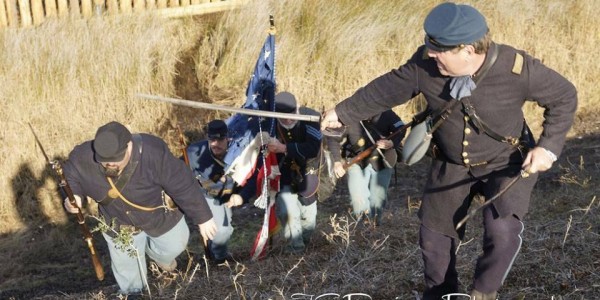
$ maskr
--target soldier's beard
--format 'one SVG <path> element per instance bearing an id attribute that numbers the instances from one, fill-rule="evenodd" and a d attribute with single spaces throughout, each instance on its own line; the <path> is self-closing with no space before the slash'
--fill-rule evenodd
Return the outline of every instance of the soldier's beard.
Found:
<path id="1" fill-rule="evenodd" d="M 106 176 L 112 177 L 116 177 L 118 176 L 120 172 L 120 168 L 118 167 L 111 168 L 113 167 L 109 168 L 104 168 L 104 172 Z"/>

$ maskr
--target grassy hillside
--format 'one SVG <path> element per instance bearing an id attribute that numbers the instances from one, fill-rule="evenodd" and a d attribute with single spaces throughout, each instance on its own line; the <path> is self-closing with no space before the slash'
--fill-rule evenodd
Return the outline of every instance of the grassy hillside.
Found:
<path id="1" fill-rule="evenodd" d="M 174 107 L 135 97 L 134 93 L 149 93 L 235 106 L 242 104 L 246 85 L 267 31 L 269 14 L 274 15 L 277 29 L 277 88 L 295 93 L 303 104 L 318 109 L 331 107 L 371 79 L 403 63 L 423 41 L 422 21 L 427 12 L 440 1 L 343 0 L 339 1 L 270 0 L 252 2 L 243 9 L 220 15 L 190 19 L 166 20 L 143 16 L 88 21 L 54 21 L 34 29 L 8 29 L 0 32 L 0 90 L 2 129 L 0 133 L 0 190 L 0 298 L 103 299 L 115 288 L 103 239 L 97 235 L 97 245 L 108 273 L 106 281 L 97 283 L 75 221 L 63 211 L 54 178 L 35 142 L 27 124 L 32 124 L 52 159 L 63 159 L 76 144 L 92 138 L 97 127 L 111 120 L 121 121 L 134 131 L 151 132 L 167 140 L 175 153 L 177 149 L 175 125 L 181 124 L 192 140 L 201 136 L 201 128 L 209 118 L 229 116 L 225 113 Z M 600 297 L 598 282 L 599 257 L 597 184 L 600 123 L 597 116 L 600 97 L 595 90 L 600 67 L 590 54 L 600 41 L 600 22 L 595 14 L 600 8 L 600 0 L 568 0 L 506 1 L 469 1 L 486 15 L 494 40 L 526 50 L 570 79 L 578 88 L 580 102 L 576 123 L 560 162 L 541 178 L 534 195 L 534 206 L 526 225 L 524 249 L 502 292 L 506 296 L 529 299 L 592 299 Z M 341 183 L 333 197 L 320 205 L 319 227 L 322 231 L 307 255 L 300 257 L 280 256 L 275 242 L 273 253 L 266 261 L 194 270 L 200 255 L 197 239 L 190 244 L 191 258 L 182 257 L 179 265 L 191 267 L 172 280 L 159 273 L 152 278 L 153 298 L 218 299 L 289 299 L 294 292 L 312 294 L 364 292 L 378 299 L 405 299 L 422 290 L 422 271 L 416 236 L 418 225 L 415 210 L 418 205 L 426 161 L 415 167 L 397 166 L 399 178 L 390 191 L 392 198 L 386 215 L 387 225 L 375 231 L 357 226 L 346 214 L 347 193 Z M 232 250 L 244 260 L 260 220 L 260 210 L 236 210 L 239 225 Z M 462 285 L 467 290 L 481 233 L 475 227 L 460 252 Z M 526 106 L 527 117 L 537 133 L 542 120 L 538 107 Z M 395 109 L 406 119 L 420 108 L 418 100 Z"/>

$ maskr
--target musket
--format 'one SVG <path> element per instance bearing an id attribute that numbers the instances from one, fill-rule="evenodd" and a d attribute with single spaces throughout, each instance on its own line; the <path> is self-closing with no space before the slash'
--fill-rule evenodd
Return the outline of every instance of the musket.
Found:
<path id="1" fill-rule="evenodd" d="M 185 140 L 184 135 L 179 125 L 177 125 L 178 132 L 180 145 L 182 150 L 182 155 L 185 163 L 189 168 L 190 164 L 189 157 L 187 151 L 187 144 Z M 212 257 L 212 255 L 208 246 L 208 241 L 206 237 L 202 236 L 201 235 L 203 242 L 203 248 L 205 252 L 205 253 L 208 257 Z"/>
<path id="2" fill-rule="evenodd" d="M 371 134 L 362 121 L 358 123 L 360 123 L 367 136 L 373 145 L 375 145 L 377 141 L 375 141 L 375 140 Z M 393 168 L 388 161 L 387 161 L 383 152 L 380 148 L 376 147 L 375 146 L 375 150 L 377 150 L 381 157 L 385 166 L 388 168 Z"/>
<path id="3" fill-rule="evenodd" d="M 351 166 L 354 164 L 359 162 L 371 155 L 372 152 L 377 148 L 377 144 L 374 144 L 362 151 L 351 159 L 350 161 L 345 163 L 342 167 L 346 170 Z M 405 132 L 413 123 L 413 121 L 411 121 L 400 128 L 391 134 L 386 137 L 381 139 L 390 139 L 397 135 L 398 135 Z"/>
<path id="4" fill-rule="evenodd" d="M 381 139 L 390 139 L 394 137 L 399 134 L 403 133 L 414 124 L 417 124 L 423 121 L 427 117 L 430 112 L 429 110 L 425 110 L 415 115 L 410 122 L 404 125 L 394 132 L 386 137 Z M 343 168 L 346 170 L 352 165 L 361 161 L 371 155 L 371 154 L 377 147 L 376 143 L 372 145 L 355 156 L 348 162 L 344 164 Z"/>
<path id="5" fill-rule="evenodd" d="M 28 124 L 34 136 L 36 142 L 45 158 L 46 162 L 50 165 L 57 175 L 59 179 L 59 185 L 66 194 L 71 205 L 77 208 L 77 219 L 90 252 L 96 276 L 99 281 L 103 280 L 105 275 L 104 270 L 94 246 L 93 242 L 92 235 L 86 223 L 80 207 L 78 206 L 72 190 L 66 179 L 61 165 L 58 160 L 50 160 L 43 147 L 31 124 L 29 122 Z"/>
<path id="6" fill-rule="evenodd" d="M 521 170 L 519 175 L 514 177 L 506 186 L 495 195 L 491 198 L 487 200 L 481 205 L 475 209 L 471 210 L 455 227 L 456 230 L 460 229 L 468 220 L 479 212 L 483 209 L 491 204 L 495 201 L 521 178 L 526 178 L 529 176 L 529 172 L 525 170 Z"/>
<path id="7" fill-rule="evenodd" d="M 185 140 L 184 135 L 179 125 L 177 125 L 179 140 L 182 151 L 183 158 L 186 165 L 189 166 L 189 157 L 187 151 L 187 144 Z"/>
<path id="8" fill-rule="evenodd" d="M 143 94 L 138 93 L 136 96 L 142 98 L 170 103 L 173 104 L 196 108 L 225 111 L 247 115 L 283 119 L 297 120 L 311 122 L 319 122 L 321 117 L 322 116 L 310 115 L 306 115 L 291 113 L 285 113 L 270 111 L 241 108 L 236 108 L 213 104 L 194 101 L 190 100 L 171 98 L 153 95 Z"/>

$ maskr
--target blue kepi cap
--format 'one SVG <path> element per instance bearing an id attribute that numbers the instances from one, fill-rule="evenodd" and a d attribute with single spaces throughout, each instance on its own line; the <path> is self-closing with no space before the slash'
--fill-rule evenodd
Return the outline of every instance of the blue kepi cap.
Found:
<path id="1" fill-rule="evenodd" d="M 447 2 L 439 5 L 432 9 L 425 19 L 424 24 L 424 29 L 426 33 L 425 44 L 428 48 L 437 51 L 445 51 L 462 44 L 471 44 L 484 37 L 488 31 L 488 27 L 484 16 L 476 9 L 468 5 L 458 5 L 454 3 Z"/>

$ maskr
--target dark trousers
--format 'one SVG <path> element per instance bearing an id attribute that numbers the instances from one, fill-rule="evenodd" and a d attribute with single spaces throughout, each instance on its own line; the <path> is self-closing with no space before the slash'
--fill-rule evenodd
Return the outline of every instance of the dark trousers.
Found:
<path id="1" fill-rule="evenodd" d="M 523 224 L 514 216 L 499 217 L 493 206 L 488 206 L 483 212 L 484 235 L 483 240 L 483 253 L 478 259 L 475 270 L 473 288 L 483 293 L 491 293 L 497 291 L 502 285 L 520 249 L 522 240 L 520 235 L 523 229 Z M 455 250 L 459 240 L 429 229 L 421 224 L 420 233 L 420 244 L 424 265 L 424 273 L 426 288 L 423 295 L 423 300 L 434 299 L 438 300 L 444 295 L 458 292 L 458 275 L 455 268 L 456 260 Z"/>

